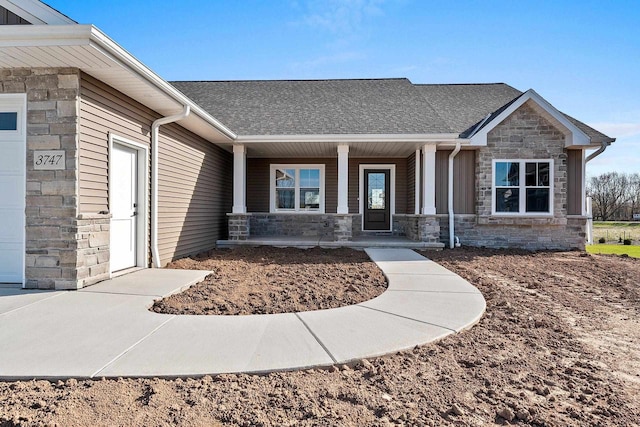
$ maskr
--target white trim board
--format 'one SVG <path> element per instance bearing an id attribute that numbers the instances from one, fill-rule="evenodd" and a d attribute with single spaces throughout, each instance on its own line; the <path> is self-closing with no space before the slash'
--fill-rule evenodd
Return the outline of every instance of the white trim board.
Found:
<path id="1" fill-rule="evenodd" d="M 587 146 L 591 144 L 590 138 L 581 130 L 567 119 L 564 115 L 538 94 L 533 89 L 529 89 L 504 110 L 470 138 L 471 145 L 480 146 L 486 146 L 488 133 L 496 127 L 525 103 L 530 100 L 538 107 L 537 112 L 561 130 L 565 136 L 565 147 L 574 146 L 574 145 Z"/>
<path id="2" fill-rule="evenodd" d="M 26 20 L 32 24 L 39 25 L 47 24 L 52 25 L 61 25 L 76 24 L 76 22 L 63 14 L 44 3 L 37 0 L 21 0 L 18 2 L 15 0 L 0 0 L 0 5 L 6 9 Z"/>
<path id="3" fill-rule="evenodd" d="M 149 189 L 149 147 L 143 144 L 109 133 L 108 146 L 109 165 L 111 165 L 111 155 L 113 151 L 113 145 L 117 144 L 134 149 L 138 152 L 137 161 L 137 186 L 137 221 L 136 250 L 136 267 L 144 268 L 148 268 L 149 250 L 149 202 L 150 198 Z M 109 209 L 111 209 L 111 194 L 112 170 L 110 166 L 108 171 L 109 193 Z M 109 276 L 112 277 L 113 272 L 110 264 L 109 272 Z"/>

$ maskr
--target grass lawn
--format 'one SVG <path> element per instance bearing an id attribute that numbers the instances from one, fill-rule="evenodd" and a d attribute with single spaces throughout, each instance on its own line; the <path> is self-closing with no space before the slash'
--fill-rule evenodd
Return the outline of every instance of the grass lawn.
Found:
<path id="1" fill-rule="evenodd" d="M 595 221 L 594 222 L 594 242 L 596 242 L 602 237 L 606 238 L 607 243 L 612 242 L 617 242 L 620 237 L 624 239 L 627 238 L 633 240 L 635 243 L 640 240 L 640 221 L 632 222 Z"/>
<path id="2" fill-rule="evenodd" d="M 619 255 L 626 254 L 632 257 L 636 258 L 640 258 L 640 246 L 636 245 L 603 244 L 596 244 L 592 245 L 587 245 L 586 248 L 587 252 L 594 254 L 614 254 Z"/>

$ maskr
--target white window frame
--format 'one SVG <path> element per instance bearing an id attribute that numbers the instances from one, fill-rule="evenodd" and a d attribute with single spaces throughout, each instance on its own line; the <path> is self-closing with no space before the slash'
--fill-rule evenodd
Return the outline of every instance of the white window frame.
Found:
<path id="1" fill-rule="evenodd" d="M 554 214 L 554 202 L 555 198 L 554 189 L 554 159 L 493 159 L 492 163 L 491 184 L 492 191 L 491 194 L 491 208 L 492 216 L 543 217 L 552 217 Z M 496 211 L 496 184 L 495 180 L 496 168 L 496 164 L 505 162 L 512 163 L 519 163 L 519 212 L 502 212 Z M 549 212 L 526 212 L 526 189 L 536 187 L 526 186 L 526 163 L 549 163 L 550 172 L 549 181 Z M 543 189 L 548 187 L 539 187 Z"/>
<path id="2" fill-rule="evenodd" d="M 325 164 L 270 164 L 270 213 L 291 213 L 314 214 L 325 214 Z M 318 169 L 320 172 L 320 204 L 318 210 L 314 210 L 300 209 L 300 169 Z M 276 209 L 276 184 L 275 173 L 276 169 L 295 169 L 295 185 L 294 189 L 295 195 L 295 209 Z"/>

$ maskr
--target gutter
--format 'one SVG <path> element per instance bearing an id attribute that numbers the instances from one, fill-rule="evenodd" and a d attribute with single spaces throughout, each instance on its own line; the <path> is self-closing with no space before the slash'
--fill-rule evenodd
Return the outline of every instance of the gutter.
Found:
<path id="1" fill-rule="evenodd" d="M 449 244 L 451 249 L 455 248 L 454 211 L 454 202 L 453 198 L 454 194 L 454 170 L 453 172 L 454 164 L 454 158 L 459 152 L 461 148 L 461 144 L 458 142 L 453 152 L 449 155 L 448 162 L 448 205 L 449 227 Z"/>
<path id="2" fill-rule="evenodd" d="M 184 105 L 182 112 L 174 115 L 161 118 L 154 121 L 151 128 L 151 149 L 152 153 L 151 168 L 151 185 L 152 189 L 151 196 L 151 238 L 152 266 L 156 268 L 161 268 L 160 257 L 158 247 L 158 158 L 159 136 L 159 130 L 160 126 L 184 119 L 190 114 L 191 110 L 190 105 Z"/>

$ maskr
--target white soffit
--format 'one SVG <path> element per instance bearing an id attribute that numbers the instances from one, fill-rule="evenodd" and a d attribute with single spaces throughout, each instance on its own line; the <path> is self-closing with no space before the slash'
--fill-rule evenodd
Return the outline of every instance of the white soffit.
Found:
<path id="1" fill-rule="evenodd" d="M 471 145 L 480 146 L 485 146 L 487 143 L 487 136 L 489 132 L 501 123 L 514 112 L 524 104 L 530 101 L 530 104 L 535 111 L 563 132 L 565 136 L 565 146 L 589 146 L 591 143 L 590 137 L 567 119 L 564 115 L 538 94 L 533 89 L 529 89 L 497 116 L 471 137 Z"/>
<path id="2" fill-rule="evenodd" d="M 75 67 L 113 87 L 162 115 L 170 115 L 179 112 L 185 104 L 191 106 L 192 114 L 178 123 L 184 127 L 212 142 L 230 142 L 237 136 L 229 129 L 127 52 L 93 25 L 44 25 L 0 26 L 0 68 Z"/>

